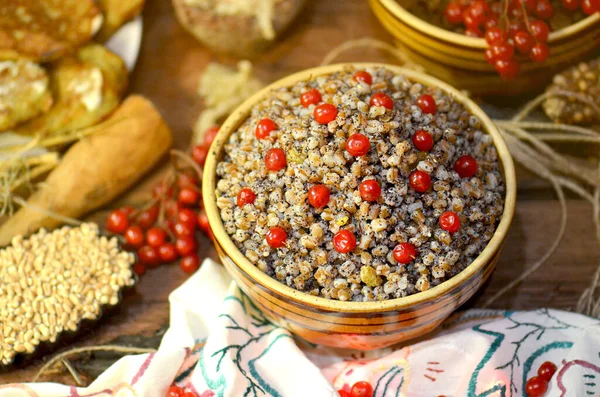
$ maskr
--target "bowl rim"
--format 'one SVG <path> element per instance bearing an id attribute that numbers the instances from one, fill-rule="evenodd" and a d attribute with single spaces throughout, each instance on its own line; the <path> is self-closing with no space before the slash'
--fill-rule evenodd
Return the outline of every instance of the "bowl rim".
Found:
<path id="1" fill-rule="evenodd" d="M 483 38 L 478 38 L 470 37 L 444 29 L 417 17 L 402 6 L 395 0 L 370 0 L 376 2 L 378 1 L 395 17 L 404 22 L 411 27 L 421 32 L 426 32 L 426 34 L 444 42 L 456 43 L 461 45 L 481 49 L 485 49 L 489 47 Z M 600 21 L 600 15 L 595 13 L 575 23 L 557 31 L 551 32 L 548 39 L 548 44 L 562 40 Z"/>
<path id="2" fill-rule="evenodd" d="M 238 268 L 247 274 L 253 281 L 270 290 L 295 302 L 323 310 L 334 312 L 359 313 L 378 311 L 390 311 L 417 305 L 447 294 L 463 284 L 485 266 L 500 248 L 512 220 L 516 203 L 516 178 L 513 160 L 499 131 L 486 114 L 470 99 L 456 89 L 441 81 L 425 74 L 397 66 L 381 63 L 342 63 L 309 69 L 290 75 L 267 86 L 246 100 L 235 110 L 230 115 L 222 125 L 211 147 L 205 164 L 202 187 L 205 208 L 215 241 Z M 457 275 L 426 291 L 413 294 L 405 297 L 373 302 L 347 302 L 315 296 L 297 290 L 284 284 L 264 273 L 248 260 L 235 245 L 225 230 L 216 203 L 216 167 L 225 144 L 231 134 L 249 117 L 252 107 L 274 89 L 290 86 L 300 81 L 340 71 L 348 67 L 359 69 L 364 68 L 382 67 L 409 78 L 424 85 L 438 87 L 451 96 L 482 121 L 482 129 L 492 136 L 494 145 L 497 149 L 504 174 L 504 181 L 506 188 L 504 210 L 499 224 L 492 238 L 477 258 Z"/>

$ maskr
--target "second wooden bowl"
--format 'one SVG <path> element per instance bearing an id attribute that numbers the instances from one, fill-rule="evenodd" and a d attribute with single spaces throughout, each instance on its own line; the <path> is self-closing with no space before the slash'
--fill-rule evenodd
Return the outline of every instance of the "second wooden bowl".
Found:
<path id="1" fill-rule="evenodd" d="M 498 260 L 502 245 L 513 216 L 516 199 L 516 185 L 513 161 L 497 128 L 480 108 L 463 94 L 446 84 L 424 74 L 395 66 L 379 64 L 341 64 L 310 69 L 284 78 L 263 89 L 241 105 L 223 124 L 211 148 L 205 165 L 202 189 L 206 211 L 214 237 L 214 242 L 223 264 L 242 290 L 272 321 L 311 342 L 324 345 L 367 350 L 387 346 L 423 335 L 436 327 L 455 310 L 470 298 L 492 273 Z M 265 274 L 249 261 L 236 246 L 225 231 L 216 202 L 215 190 L 217 181 L 216 168 L 223 154 L 225 144 L 229 137 L 249 116 L 253 107 L 274 89 L 339 71 L 350 66 L 362 69 L 372 67 L 384 67 L 423 85 L 439 87 L 482 121 L 483 130 L 491 135 L 499 156 L 506 186 L 505 206 L 501 220 L 491 240 L 481 254 L 465 269 L 454 277 L 426 291 L 401 298 L 375 302 L 346 302 L 313 296 L 289 287 Z"/>
<path id="2" fill-rule="evenodd" d="M 600 47 L 600 13 L 590 16 L 568 27 L 550 34 L 548 42 L 551 54 L 544 63 L 536 63 L 524 56 L 519 57 L 522 73 L 515 79 L 507 83 L 498 75 L 493 66 L 486 62 L 484 52 L 487 46 L 484 39 L 469 37 L 443 29 L 415 16 L 405 6 L 412 0 L 369 0 L 373 12 L 383 25 L 395 38 L 398 44 L 404 49 L 411 60 L 423 66 L 431 74 L 449 83 L 458 88 L 467 90 L 473 94 L 488 96 L 510 96 L 529 93 L 543 89 L 551 80 L 554 75 L 569 66 L 586 58 Z"/>

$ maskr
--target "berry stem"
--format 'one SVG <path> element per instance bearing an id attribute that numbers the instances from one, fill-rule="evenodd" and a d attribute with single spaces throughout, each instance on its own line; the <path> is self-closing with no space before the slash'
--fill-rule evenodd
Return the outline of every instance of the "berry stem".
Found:
<path id="1" fill-rule="evenodd" d="M 508 16 L 509 4 L 510 0 L 503 0 L 504 2 L 504 6 L 502 14 L 499 21 L 499 26 L 504 29 L 505 32 L 508 32 L 509 28 L 510 25 Z"/>
<path id="2" fill-rule="evenodd" d="M 171 155 L 174 160 L 177 159 L 182 160 L 185 164 L 194 169 L 198 176 L 199 180 L 201 180 L 203 174 L 202 170 L 198 164 L 187 154 L 181 151 L 176 149 L 172 149 L 170 152 Z M 176 163 L 175 161 L 174 164 L 175 168 L 177 168 Z"/>
<path id="3" fill-rule="evenodd" d="M 526 28 L 529 33 L 531 33 L 530 23 L 528 14 L 526 9 L 525 0 L 521 1 L 521 7 L 523 11 L 524 21 Z M 537 40 L 536 41 L 537 43 Z"/>

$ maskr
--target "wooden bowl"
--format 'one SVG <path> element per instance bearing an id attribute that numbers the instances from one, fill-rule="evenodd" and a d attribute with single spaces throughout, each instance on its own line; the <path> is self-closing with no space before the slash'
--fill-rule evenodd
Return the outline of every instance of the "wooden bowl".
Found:
<path id="1" fill-rule="evenodd" d="M 509 96 L 530 93 L 541 90 L 551 81 L 553 76 L 567 67 L 586 58 L 600 47 L 600 15 L 597 13 L 563 29 L 551 33 L 548 41 L 550 56 L 544 63 L 537 63 L 522 55 L 517 56 L 522 68 L 517 78 L 509 82 L 503 81 L 492 66 L 486 62 L 484 54 L 487 45 L 484 39 L 468 37 L 431 24 L 413 15 L 403 6 L 414 0 L 369 0 L 373 12 L 383 25 L 394 37 L 399 46 L 406 50 L 408 57 L 413 61 L 425 67 L 428 72 L 460 89 L 465 89 L 473 94 L 487 96 L 492 95 Z"/>
<path id="2" fill-rule="evenodd" d="M 434 329 L 457 308 L 471 297 L 491 274 L 497 262 L 502 245 L 513 216 L 516 197 L 516 185 L 513 161 L 503 140 L 496 127 L 478 106 L 454 88 L 427 75 L 395 66 L 382 64 L 339 64 L 306 70 L 289 76 L 270 85 L 251 97 L 232 113 L 222 126 L 211 148 L 205 165 L 202 191 L 210 226 L 214 234 L 214 242 L 223 264 L 242 290 L 272 321 L 311 342 L 325 345 L 366 350 L 380 348 L 420 336 Z M 458 275 L 426 291 L 405 297 L 377 302 L 344 302 L 310 295 L 287 286 L 272 278 L 257 268 L 241 253 L 225 231 L 216 202 L 215 192 L 217 180 L 216 167 L 223 154 L 223 148 L 230 135 L 249 117 L 252 108 L 272 90 L 338 71 L 350 65 L 357 68 L 384 67 L 425 85 L 439 87 L 481 120 L 483 129 L 491 135 L 499 156 L 506 187 L 505 208 L 498 227 L 488 245 L 478 257 Z"/>

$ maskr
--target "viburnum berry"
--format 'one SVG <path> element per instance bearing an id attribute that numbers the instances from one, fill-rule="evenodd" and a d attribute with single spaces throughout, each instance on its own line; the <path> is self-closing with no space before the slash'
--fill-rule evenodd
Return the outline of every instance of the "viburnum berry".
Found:
<path id="1" fill-rule="evenodd" d="M 205 144 L 201 144 L 193 146 L 192 151 L 192 157 L 195 162 L 202 167 L 203 167 L 206 161 L 208 155 L 209 149 L 209 145 Z"/>
<path id="2" fill-rule="evenodd" d="M 469 155 L 463 155 L 457 159 L 454 166 L 454 170 L 458 173 L 461 178 L 473 177 L 477 173 L 478 167 L 477 162 L 475 158 Z"/>
<path id="3" fill-rule="evenodd" d="M 494 65 L 496 70 L 504 80 L 512 80 L 518 75 L 520 70 L 520 66 L 518 62 L 513 59 L 508 60 L 496 60 Z"/>
<path id="4" fill-rule="evenodd" d="M 166 397 L 182 397 L 183 391 L 184 390 L 180 387 L 174 385 L 170 387 L 167 393 Z"/>
<path id="5" fill-rule="evenodd" d="M 144 229 L 147 229 L 153 226 L 157 219 L 159 213 L 159 209 L 157 206 L 153 206 L 141 212 L 136 219 L 137 223 Z"/>
<path id="6" fill-rule="evenodd" d="M 317 184 L 311 187 L 308 192 L 308 200 L 311 206 L 315 208 L 322 208 L 326 206 L 329 201 L 330 197 L 330 192 L 329 188 L 324 185 Z"/>
<path id="7" fill-rule="evenodd" d="M 347 230 L 340 230 L 334 235 L 333 239 L 333 243 L 334 249 L 340 253 L 347 253 L 351 252 L 355 249 L 356 245 L 356 239 L 354 235 L 351 231 Z"/>
<path id="8" fill-rule="evenodd" d="M 491 48 L 487 48 L 484 53 L 487 63 L 494 65 L 495 63 L 494 55 L 492 50 Z"/>
<path id="9" fill-rule="evenodd" d="M 373 388 L 370 383 L 369 383 L 365 381 L 359 381 L 354 384 L 351 388 L 350 396 L 354 397 L 373 397 Z"/>
<path id="10" fill-rule="evenodd" d="M 350 393 L 350 392 L 340 389 L 341 390 L 338 390 L 339 397 L 352 397 Z"/>
<path id="11" fill-rule="evenodd" d="M 468 7 L 467 9 L 463 10 L 462 15 L 463 23 L 467 29 L 466 30 L 465 35 L 468 30 L 479 30 L 479 26 L 481 25 L 483 21 L 477 19 L 470 14 L 469 9 Z"/>
<path id="12" fill-rule="evenodd" d="M 336 119 L 338 111 L 336 107 L 331 104 L 326 103 L 317 106 L 314 110 L 314 117 L 317 122 L 321 124 L 327 124 Z"/>
<path id="13" fill-rule="evenodd" d="M 469 37 L 480 38 L 484 37 L 483 36 L 483 32 L 477 27 L 470 27 L 465 30 L 465 35 Z"/>
<path id="14" fill-rule="evenodd" d="M 195 227 L 196 219 L 196 212 L 191 209 L 187 208 L 183 208 L 178 211 L 177 218 L 177 220 L 182 223 L 189 224 L 193 227 Z"/>
<path id="15" fill-rule="evenodd" d="M 536 5 L 535 6 L 535 14 L 538 18 L 546 20 L 550 19 L 553 16 L 554 12 L 554 8 L 550 0 L 538 0 Z"/>
<path id="16" fill-rule="evenodd" d="M 529 54 L 531 50 L 535 43 L 534 39 L 528 32 L 524 31 L 519 31 L 515 33 L 513 39 L 515 48 L 522 54 Z"/>
<path id="17" fill-rule="evenodd" d="M 261 139 L 266 139 L 270 137 L 271 132 L 277 129 L 277 125 L 272 119 L 268 118 L 262 118 L 258 123 L 255 130 L 255 134 L 256 138 Z"/>
<path id="18" fill-rule="evenodd" d="M 562 3 L 565 8 L 570 11 L 574 11 L 578 9 L 579 8 L 581 4 L 581 0 L 561 0 Z"/>
<path id="19" fill-rule="evenodd" d="M 169 243 L 165 243 L 161 245 L 160 245 L 157 250 L 160 258 L 163 263 L 171 263 L 175 261 L 179 256 L 176 248 L 174 244 Z"/>
<path id="20" fill-rule="evenodd" d="M 138 262 L 134 264 L 133 263 L 132 268 L 133 272 L 138 276 L 142 276 L 146 272 L 146 268 L 145 264 Z"/>
<path id="21" fill-rule="evenodd" d="M 141 263 L 149 267 L 157 267 L 160 263 L 160 259 L 157 251 L 155 248 L 148 245 L 143 245 L 137 252 L 138 257 Z"/>
<path id="22" fill-rule="evenodd" d="M 431 178 L 429 174 L 423 171 L 417 170 L 410 174 L 409 181 L 412 188 L 416 191 L 422 193 L 426 192 L 430 189 L 431 185 Z"/>
<path id="23" fill-rule="evenodd" d="M 147 244 L 153 247 L 159 247 L 165 243 L 167 236 L 165 232 L 162 228 L 155 227 L 150 229 L 146 232 L 146 240 Z"/>
<path id="24" fill-rule="evenodd" d="M 182 237 L 193 236 L 195 232 L 195 224 L 191 224 L 187 223 L 177 222 L 174 226 L 174 231 L 176 236 L 178 237 Z"/>
<path id="25" fill-rule="evenodd" d="M 370 142 L 368 138 L 364 135 L 359 133 L 355 133 L 349 137 L 346 143 L 346 149 L 348 153 L 355 157 L 362 156 L 368 153 L 370 148 Z"/>
<path id="26" fill-rule="evenodd" d="M 200 198 L 200 194 L 195 188 L 189 187 L 181 188 L 178 195 L 178 202 L 182 204 L 192 206 L 197 204 Z"/>
<path id="27" fill-rule="evenodd" d="M 424 130 L 417 130 L 412 137 L 412 141 L 414 145 L 418 150 L 426 152 L 430 151 L 433 147 L 434 143 L 432 135 L 428 132 Z"/>
<path id="28" fill-rule="evenodd" d="M 525 391 L 528 397 L 543 397 L 546 392 L 548 388 L 548 382 L 538 376 L 534 376 L 526 382 Z"/>
<path id="29" fill-rule="evenodd" d="M 125 232 L 124 235 L 126 242 L 129 246 L 134 248 L 138 248 L 142 246 L 145 240 L 144 233 L 141 227 L 136 225 L 128 227 Z"/>
<path id="30" fill-rule="evenodd" d="M 538 377 L 539 377 L 547 382 L 550 382 L 557 370 L 557 366 L 553 363 L 549 361 L 547 361 L 542 364 L 541 365 L 538 370 Z"/>
<path id="31" fill-rule="evenodd" d="M 286 231 L 282 228 L 277 226 L 269 229 L 266 235 L 266 240 L 269 246 L 273 248 L 279 248 L 284 246 L 287 239 L 287 235 Z"/>
<path id="32" fill-rule="evenodd" d="M 437 110 L 437 105 L 435 100 L 431 95 L 427 94 L 423 94 L 418 98 L 416 102 L 419 107 L 423 113 L 430 114 L 435 114 Z"/>
<path id="33" fill-rule="evenodd" d="M 499 26 L 499 19 L 496 17 L 495 16 L 488 18 L 484 23 L 484 27 L 486 30 L 487 31 L 488 29 L 495 28 Z"/>
<path id="34" fill-rule="evenodd" d="M 250 189 L 248 188 L 244 188 L 242 189 L 241 189 L 237 196 L 237 203 L 238 207 L 242 207 L 246 205 L 247 204 L 253 204 L 256 198 L 256 194 Z"/>
<path id="35" fill-rule="evenodd" d="M 549 48 L 547 44 L 545 43 L 540 42 L 535 44 L 532 48 L 530 52 L 530 57 L 533 61 L 538 62 L 543 62 L 548 58 L 549 54 Z"/>
<path id="36" fill-rule="evenodd" d="M 191 274 L 197 271 L 200 266 L 200 262 L 199 258 L 197 254 L 193 254 L 185 256 L 180 260 L 180 266 L 181 270 L 188 274 Z"/>
<path id="37" fill-rule="evenodd" d="M 393 256 L 396 261 L 401 264 L 407 264 L 413 261 L 417 254 L 416 248 L 412 243 L 404 242 L 399 244 L 394 248 L 393 252 Z"/>
<path id="38" fill-rule="evenodd" d="M 315 105 L 321 102 L 322 98 L 321 94 L 317 89 L 313 88 L 306 92 L 301 95 L 300 99 L 303 107 L 307 107 L 313 104 Z"/>
<path id="39" fill-rule="evenodd" d="M 177 175 L 177 185 L 181 190 L 181 188 L 190 187 L 197 187 L 198 185 L 198 180 L 195 176 L 182 172 Z"/>
<path id="40" fill-rule="evenodd" d="M 372 76 L 369 72 L 363 71 L 358 71 L 354 74 L 353 79 L 358 82 L 363 82 L 369 85 L 373 84 L 372 83 Z"/>
<path id="41" fill-rule="evenodd" d="M 205 131 L 204 136 L 204 142 L 205 144 L 210 146 L 214 140 L 218 133 L 220 129 L 220 126 L 212 126 L 214 127 L 210 127 Z"/>
<path id="42" fill-rule="evenodd" d="M 445 17 L 447 21 L 451 24 L 460 24 L 463 22 L 462 11 L 461 7 L 456 3 L 454 2 L 450 2 L 447 6 L 445 10 Z"/>
<path id="43" fill-rule="evenodd" d="M 370 179 L 362 182 L 359 186 L 359 192 L 363 200 L 369 202 L 373 202 L 378 200 L 381 195 L 381 188 L 378 182 L 374 179 Z"/>
<path id="44" fill-rule="evenodd" d="M 185 391 L 182 396 L 183 397 L 198 397 L 197 394 L 191 391 Z"/>
<path id="45" fill-rule="evenodd" d="M 197 224 L 200 230 L 206 234 L 210 237 L 211 233 L 211 231 L 207 215 L 205 210 L 201 210 L 198 214 L 197 219 Z"/>
<path id="46" fill-rule="evenodd" d="M 442 229 L 454 234 L 456 232 L 460 229 L 460 220 L 458 216 L 455 212 L 448 211 L 441 214 L 439 218 L 439 224 Z"/>
<path id="47" fill-rule="evenodd" d="M 197 244 L 196 239 L 192 236 L 184 236 L 177 239 L 175 243 L 175 247 L 177 251 L 180 256 L 185 256 L 189 255 L 193 253 L 197 250 Z"/>
<path id="48" fill-rule="evenodd" d="M 600 1 L 596 0 L 582 0 L 581 4 L 581 8 L 585 15 L 591 15 L 597 12 L 600 12 Z"/>
<path id="49" fill-rule="evenodd" d="M 378 92 L 372 95 L 370 102 L 370 106 L 382 106 L 390 110 L 394 108 L 394 102 L 392 98 L 386 94 L 381 92 Z"/>
<path id="50" fill-rule="evenodd" d="M 514 33 L 515 35 L 517 31 L 526 30 L 526 27 L 523 21 L 519 19 L 514 19 L 509 22 L 509 33 L 510 37 L 514 37 Z"/>
<path id="51" fill-rule="evenodd" d="M 124 212 L 127 216 L 128 217 L 132 216 L 130 215 L 136 210 L 131 206 L 126 206 L 118 209 L 120 211 Z"/>
<path id="52" fill-rule="evenodd" d="M 272 148 L 267 151 L 265 158 L 265 165 L 268 170 L 277 172 L 285 168 L 287 164 L 286 156 L 284 151 L 279 148 Z"/>
<path id="53" fill-rule="evenodd" d="M 522 9 L 523 5 L 524 5 L 527 12 L 527 13 L 531 13 L 535 11 L 536 5 L 538 0 L 517 0 L 514 2 L 515 6 Z"/>
<path id="54" fill-rule="evenodd" d="M 541 42 L 547 42 L 549 35 L 549 27 L 547 23 L 541 20 L 537 20 L 530 22 L 529 29 L 530 27 L 530 32 L 535 39 Z"/>
<path id="55" fill-rule="evenodd" d="M 495 60 L 500 60 L 507 61 L 513 58 L 514 54 L 514 48 L 511 44 L 504 42 L 492 45 L 491 47 Z"/>
<path id="56" fill-rule="evenodd" d="M 506 41 L 505 32 L 501 29 L 496 27 L 494 28 L 490 28 L 486 30 L 485 35 L 485 39 L 488 44 L 491 45 L 503 43 Z"/>
<path id="57" fill-rule="evenodd" d="M 120 234 L 124 233 L 127 229 L 129 225 L 128 217 L 125 211 L 119 210 L 114 210 L 109 213 L 107 218 L 105 227 L 109 232 L 113 233 Z"/>

